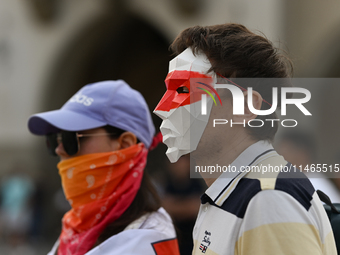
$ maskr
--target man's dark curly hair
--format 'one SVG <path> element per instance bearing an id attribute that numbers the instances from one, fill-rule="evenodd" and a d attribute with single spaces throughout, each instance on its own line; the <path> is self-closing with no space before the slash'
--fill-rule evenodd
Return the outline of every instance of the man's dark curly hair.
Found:
<path id="1" fill-rule="evenodd" d="M 276 47 L 264 36 L 253 33 L 241 24 L 227 23 L 227 24 L 208 26 L 196 26 L 186 29 L 179 34 L 170 47 L 175 54 L 179 54 L 190 46 L 195 54 L 202 52 L 207 56 L 210 61 L 212 66 L 210 70 L 220 75 L 231 79 L 236 83 L 244 88 L 251 87 L 261 95 L 269 104 L 262 102 L 262 110 L 269 109 L 272 101 L 272 88 L 277 87 L 279 92 L 278 99 L 278 107 L 281 103 L 280 88 L 284 86 L 291 86 L 289 78 L 292 76 L 293 70 L 292 62 L 284 52 Z M 278 128 L 277 120 L 272 128 L 272 121 L 264 121 L 265 125 L 260 128 L 253 128 L 247 127 L 250 133 L 256 140 L 273 140 Z M 266 116 L 258 116 L 257 119 L 277 119 L 276 113 Z M 279 78 L 277 79 L 262 79 L 264 78 Z"/>

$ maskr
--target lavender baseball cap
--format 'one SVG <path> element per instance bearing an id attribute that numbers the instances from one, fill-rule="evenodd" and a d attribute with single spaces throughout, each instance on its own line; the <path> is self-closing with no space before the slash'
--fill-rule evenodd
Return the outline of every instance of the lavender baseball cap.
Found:
<path id="1" fill-rule="evenodd" d="M 123 80 L 115 81 L 104 81 L 86 85 L 82 88 L 58 110 L 51 111 L 35 114 L 29 118 L 28 125 L 30 132 L 37 135 L 44 135 L 57 132 L 61 130 L 72 131 L 81 131 L 101 127 L 106 125 L 110 125 L 134 133 L 140 141 L 144 143 L 147 148 L 151 145 L 155 131 L 149 109 L 142 95 L 137 91 L 133 89 Z"/>

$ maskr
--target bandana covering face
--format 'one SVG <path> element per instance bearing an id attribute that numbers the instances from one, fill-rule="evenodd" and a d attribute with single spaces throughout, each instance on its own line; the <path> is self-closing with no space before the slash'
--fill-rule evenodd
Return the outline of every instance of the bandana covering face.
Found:
<path id="1" fill-rule="evenodd" d="M 171 61 L 169 67 L 169 72 L 165 80 L 167 90 L 163 97 L 153 112 L 160 117 L 163 121 L 160 128 L 163 136 L 163 141 L 168 147 L 166 154 L 171 162 L 176 162 L 182 155 L 195 151 L 204 131 L 209 118 L 209 114 L 212 106 L 212 101 L 208 96 L 207 105 L 207 115 L 201 115 L 201 95 L 206 93 L 200 87 L 210 91 L 214 86 L 216 78 L 215 74 L 208 74 L 211 65 L 206 55 L 202 53 L 193 55 L 191 48 L 188 48 Z"/>
<path id="2" fill-rule="evenodd" d="M 118 219 L 131 204 L 135 197 L 139 189 L 146 163 L 147 151 L 142 143 L 122 150 L 104 153 L 98 153 L 85 155 L 66 160 L 59 163 L 58 166 L 65 195 L 73 208 L 65 214 L 62 220 L 62 230 L 58 252 L 59 255 L 69 254 L 76 255 L 83 255 L 92 248 L 100 234 L 108 224 Z"/>

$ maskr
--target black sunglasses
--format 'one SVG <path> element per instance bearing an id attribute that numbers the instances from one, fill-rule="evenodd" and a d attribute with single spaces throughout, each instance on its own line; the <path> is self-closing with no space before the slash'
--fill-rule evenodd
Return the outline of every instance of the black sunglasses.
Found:
<path id="1" fill-rule="evenodd" d="M 114 134 L 107 133 L 91 134 L 78 134 L 77 132 L 63 131 L 59 132 L 61 133 L 53 133 L 46 135 L 46 141 L 48 150 L 51 155 L 56 156 L 57 156 L 56 152 L 55 151 L 59 144 L 60 143 L 62 143 L 65 151 L 69 156 L 71 156 L 76 155 L 80 148 L 80 145 L 79 138 L 85 137 L 111 135 L 116 135 Z"/>

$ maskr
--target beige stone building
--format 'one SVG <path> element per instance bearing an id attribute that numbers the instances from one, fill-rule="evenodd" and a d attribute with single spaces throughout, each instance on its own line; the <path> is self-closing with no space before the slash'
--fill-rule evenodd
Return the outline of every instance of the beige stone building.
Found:
<path id="1" fill-rule="evenodd" d="M 294 0 L 115 0 L 1 0 L 0 7 L 0 157 L 1 162 L 0 176 L 17 168 L 25 169 L 34 177 L 48 183 L 46 192 L 53 193 L 60 185 L 56 165 L 57 160 L 49 157 L 44 147 L 44 139 L 30 135 L 27 129 L 27 119 L 34 113 L 58 108 L 74 93 L 82 86 L 91 82 L 108 79 L 124 79 L 133 87 L 141 91 L 146 98 L 152 111 L 165 90 L 164 80 L 171 57 L 168 48 L 169 44 L 181 30 L 193 25 L 209 25 L 228 22 L 242 23 L 252 30 L 259 30 L 277 44 L 283 46 L 294 60 L 296 77 L 340 77 L 340 1 Z M 328 86 L 316 85 L 311 86 L 313 103 L 309 106 L 314 116 L 298 124 L 314 133 L 319 143 L 320 163 L 333 162 L 340 152 L 339 119 L 337 111 L 340 107 L 340 85 L 334 83 Z M 150 168 L 156 169 L 159 162 L 164 159 L 162 151 L 153 154 L 156 162 L 150 163 Z M 154 115 L 155 126 L 159 126 L 160 120 Z"/>

